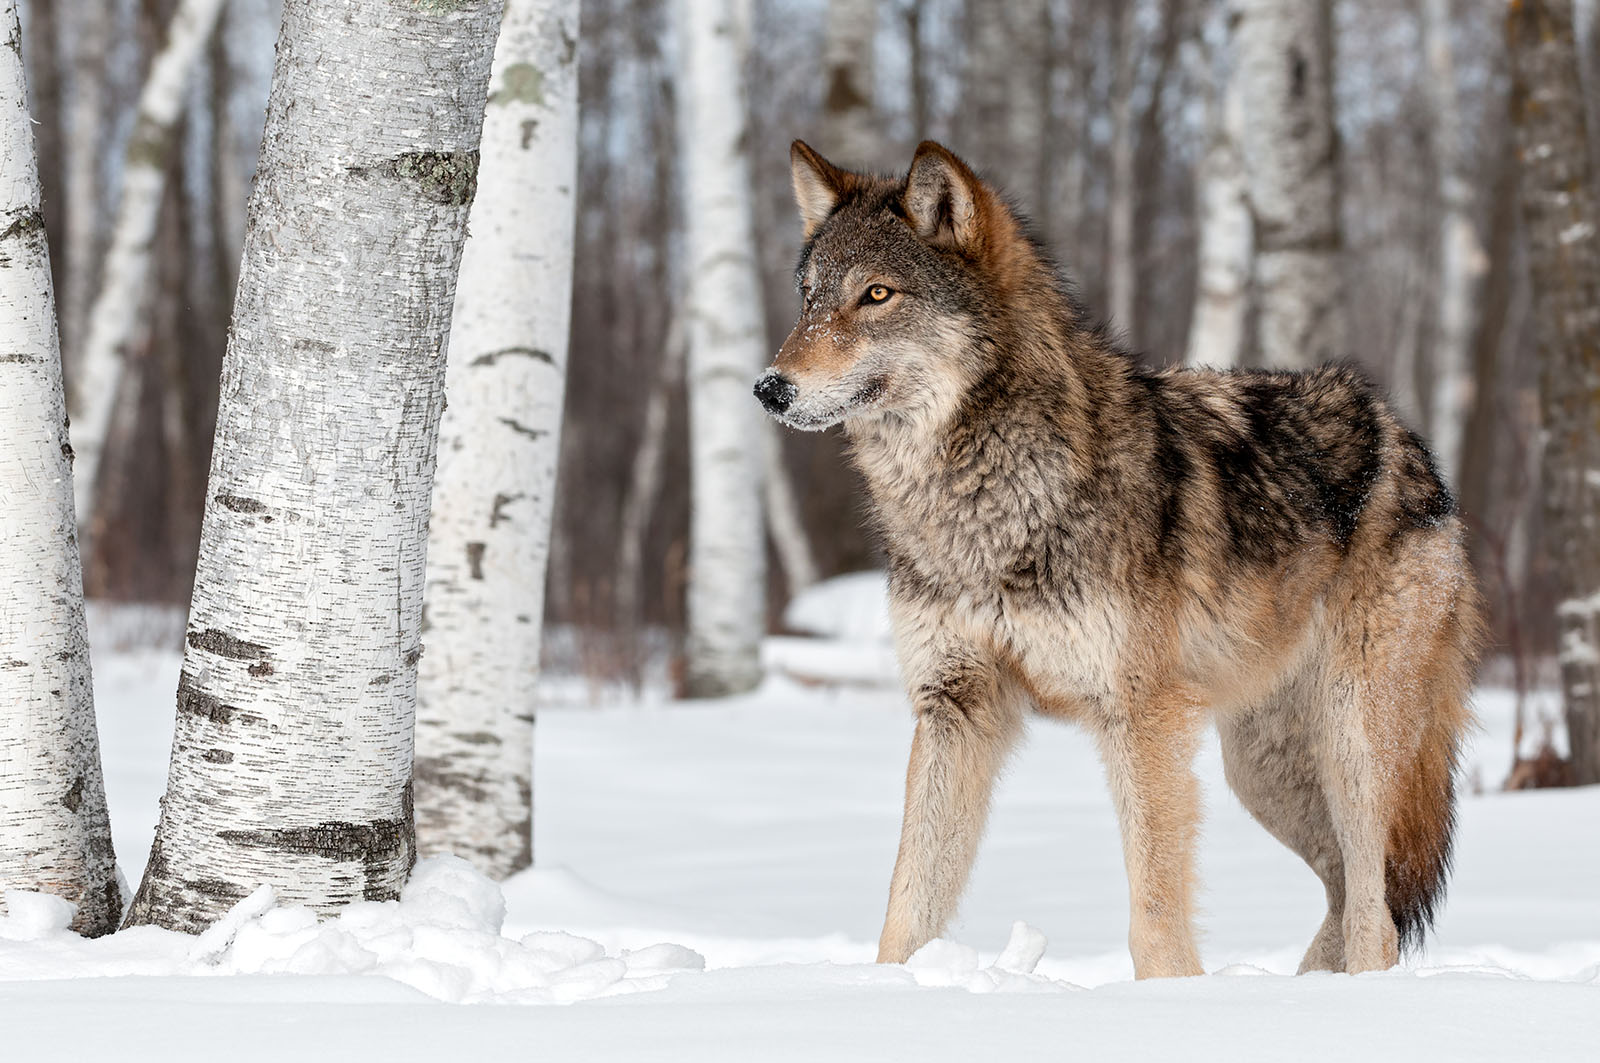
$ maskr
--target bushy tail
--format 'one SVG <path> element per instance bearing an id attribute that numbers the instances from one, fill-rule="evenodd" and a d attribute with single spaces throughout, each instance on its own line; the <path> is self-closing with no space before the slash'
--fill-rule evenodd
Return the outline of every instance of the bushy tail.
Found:
<path id="1" fill-rule="evenodd" d="M 1457 603 L 1443 657 L 1430 676 L 1435 698 L 1413 766 L 1405 779 L 1389 827 L 1386 852 L 1386 902 L 1398 932 L 1400 950 L 1407 953 L 1420 948 L 1441 906 L 1452 862 L 1456 815 L 1455 775 L 1463 737 L 1475 723 L 1467 703 L 1482 625 L 1474 591 L 1467 590 Z"/>

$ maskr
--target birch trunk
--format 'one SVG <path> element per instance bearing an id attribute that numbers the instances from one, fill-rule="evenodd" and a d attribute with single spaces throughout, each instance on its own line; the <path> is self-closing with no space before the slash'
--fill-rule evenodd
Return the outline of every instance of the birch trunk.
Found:
<path id="1" fill-rule="evenodd" d="M 63 288 L 60 311 L 61 343 L 72 407 L 76 410 L 80 356 L 98 267 L 102 198 L 100 171 L 106 128 L 106 82 L 113 20 L 110 0 L 63 0 L 65 23 L 73 28 L 66 36 L 70 58 L 70 88 L 66 107 L 63 154 L 64 236 Z"/>
<path id="2" fill-rule="evenodd" d="M 1544 422 L 1543 473 L 1546 544 L 1561 599 L 1556 610 L 1562 687 L 1572 769 L 1577 784 L 1600 783 L 1600 400 L 1600 206 L 1596 202 L 1573 28 L 1571 0 L 1519 0 L 1508 5 L 1507 34 L 1513 69 L 1513 113 L 1521 170 L 1520 194 L 1541 362 L 1541 402 Z"/>
<path id="3" fill-rule="evenodd" d="M 811 544 L 805 529 L 800 505 L 784 460 L 782 441 L 775 422 L 768 422 L 764 427 L 762 443 L 765 481 L 765 514 L 774 549 L 784 574 L 788 595 L 792 598 L 817 582 L 819 575 Z"/>
<path id="4" fill-rule="evenodd" d="M 1294 368 L 1318 365 L 1346 354 L 1342 313 L 1339 143 L 1333 117 L 1331 0 L 1233 0 L 1230 11 L 1233 52 L 1245 111 L 1240 144 L 1256 245 L 1256 287 L 1260 352 L 1266 365 Z"/>
<path id="5" fill-rule="evenodd" d="M 1135 272 L 1134 252 L 1135 160 L 1132 95 L 1138 56 L 1137 1 L 1130 0 L 1115 15 L 1114 70 L 1110 101 L 1112 126 L 1109 153 L 1106 278 L 1108 315 L 1112 323 L 1132 342 L 1136 339 L 1134 326 Z"/>
<path id="6" fill-rule="evenodd" d="M 396 5 L 383 0 L 286 0 L 235 305 L 184 657 L 168 786 L 150 860 L 128 920 L 194 932 L 263 882 L 284 898 L 325 911 L 349 901 L 395 897 L 413 861 L 412 739 L 429 501 L 443 391 L 446 344 L 501 4 L 498 0 Z"/>
<path id="7" fill-rule="evenodd" d="M 427 654 L 419 664 L 416 783 L 418 847 L 422 855 L 452 851 L 498 879 L 532 864 L 532 756 L 543 600 L 559 445 L 571 296 L 577 143 L 578 0 L 508 0 L 496 54 L 482 137 L 484 163 L 462 260 L 449 346 L 446 411 L 442 419 L 430 525 L 426 594 Z"/>
<path id="8" fill-rule="evenodd" d="M 1422 40 L 1428 76 L 1424 79 L 1431 103 L 1433 147 L 1438 169 L 1439 230 L 1438 243 L 1437 317 L 1432 346 L 1432 390 L 1428 423 L 1434 449 L 1446 482 L 1455 485 L 1459 480 L 1465 424 L 1472 402 L 1474 384 L 1469 359 L 1476 319 L 1475 302 L 1478 284 L 1487 264 L 1473 220 L 1470 162 L 1464 155 L 1461 142 L 1460 112 L 1450 36 L 1451 20 L 1449 0 L 1421 0 Z"/>
<path id="9" fill-rule="evenodd" d="M 1017 194 L 1034 220 L 1042 222 L 1048 207 L 1046 195 L 1049 158 L 1045 150 L 1049 111 L 1050 20 L 1047 0 L 1009 0 L 1004 3 L 971 4 L 971 48 L 965 80 L 973 124 L 971 150 L 974 163 L 1000 176 L 1002 185 Z"/>
<path id="10" fill-rule="evenodd" d="M 674 312 L 663 348 L 657 380 L 647 399 L 639 446 L 634 455 L 619 522 L 619 552 L 615 590 L 615 628 L 637 642 L 643 625 L 642 588 L 643 556 L 650 521 L 660 494 L 670 400 L 682 380 L 686 346 L 682 314 Z"/>
<path id="11" fill-rule="evenodd" d="M 688 383 L 690 414 L 691 505 L 685 689 L 691 697 L 723 696 L 752 689 L 760 680 L 759 644 L 764 628 L 765 569 L 760 408 L 749 395 L 751 383 L 767 359 L 760 285 L 757 272 L 741 65 L 742 41 L 734 4 L 726 0 L 679 0 L 682 70 L 680 96 L 688 258 Z"/>
<path id="12" fill-rule="evenodd" d="M 1212 64 L 1214 80 L 1207 102 L 1207 143 L 1196 174 L 1198 230 L 1196 297 L 1185 361 L 1186 365 L 1231 368 L 1240 365 L 1243 351 L 1254 241 L 1239 143 L 1243 121 L 1243 104 L 1231 61 L 1225 71 Z"/>
<path id="13" fill-rule="evenodd" d="M 823 59 L 826 91 L 822 107 L 820 143 L 825 153 L 847 166 L 870 169 L 881 160 L 874 109 L 874 43 L 878 17 L 877 0 L 828 0 Z"/>
<path id="14" fill-rule="evenodd" d="M 90 311 L 75 387 L 76 506 L 80 527 L 91 528 L 96 482 L 125 366 L 126 350 L 137 328 L 152 267 L 152 249 L 165 191 L 168 157 L 176 146 L 175 131 L 188 95 L 187 88 L 225 0 L 182 0 L 172 17 L 162 49 L 154 58 L 141 93 L 134 124 L 125 152 L 121 195 L 102 272 L 100 287 Z"/>
<path id="15" fill-rule="evenodd" d="M 16 0 L 5 0 L 0 11 L 0 273 L 0 455 L 0 605 L 0 888 L 47 892 L 76 903 L 73 928 L 89 936 L 114 930 L 121 907 L 96 734 L 81 578 L 71 494 L 72 471 L 49 260 L 31 126 L 26 101 Z"/>

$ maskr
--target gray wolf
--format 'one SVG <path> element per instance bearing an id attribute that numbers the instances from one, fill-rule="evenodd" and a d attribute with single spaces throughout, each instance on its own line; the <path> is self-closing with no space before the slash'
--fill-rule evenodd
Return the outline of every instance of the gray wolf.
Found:
<path id="1" fill-rule="evenodd" d="M 807 431 L 843 425 L 886 548 L 898 660 L 917 719 L 879 961 L 900 962 L 947 927 L 975 857 L 994 782 L 1029 710 L 1078 723 L 1097 739 L 1118 814 L 1130 887 L 1130 949 L 1138 977 L 1202 974 L 1192 923 L 1198 793 L 1190 762 L 1207 721 L 1219 728 L 1228 783 L 1257 820 L 1308 864 L 1326 887 L 1327 913 L 1300 968 L 1359 972 L 1392 966 L 1429 928 L 1451 864 L 1455 769 L 1482 622 L 1455 505 L 1425 446 L 1356 370 L 1334 367 L 1301 372 L 1144 370 L 1084 308 L 1005 199 L 946 148 L 927 141 L 898 179 L 842 171 L 798 141 L 790 157 L 805 241 L 795 276 L 803 303 L 797 324 L 754 390 L 771 414 Z"/>

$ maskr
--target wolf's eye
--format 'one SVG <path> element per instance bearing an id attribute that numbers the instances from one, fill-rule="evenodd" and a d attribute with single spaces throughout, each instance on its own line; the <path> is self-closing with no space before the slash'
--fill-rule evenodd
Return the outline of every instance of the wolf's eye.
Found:
<path id="1" fill-rule="evenodd" d="M 894 293 L 893 289 L 881 284 L 875 284 L 868 288 L 861 300 L 861 305 L 884 303 Z"/>

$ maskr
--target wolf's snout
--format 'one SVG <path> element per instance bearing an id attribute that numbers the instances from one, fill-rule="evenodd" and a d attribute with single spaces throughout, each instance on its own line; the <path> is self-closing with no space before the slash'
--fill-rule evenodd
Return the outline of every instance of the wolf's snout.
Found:
<path id="1" fill-rule="evenodd" d="M 782 414 L 793 402 L 798 392 L 797 386 L 775 370 L 769 370 L 757 379 L 754 389 L 754 394 L 769 413 L 775 415 Z"/>

